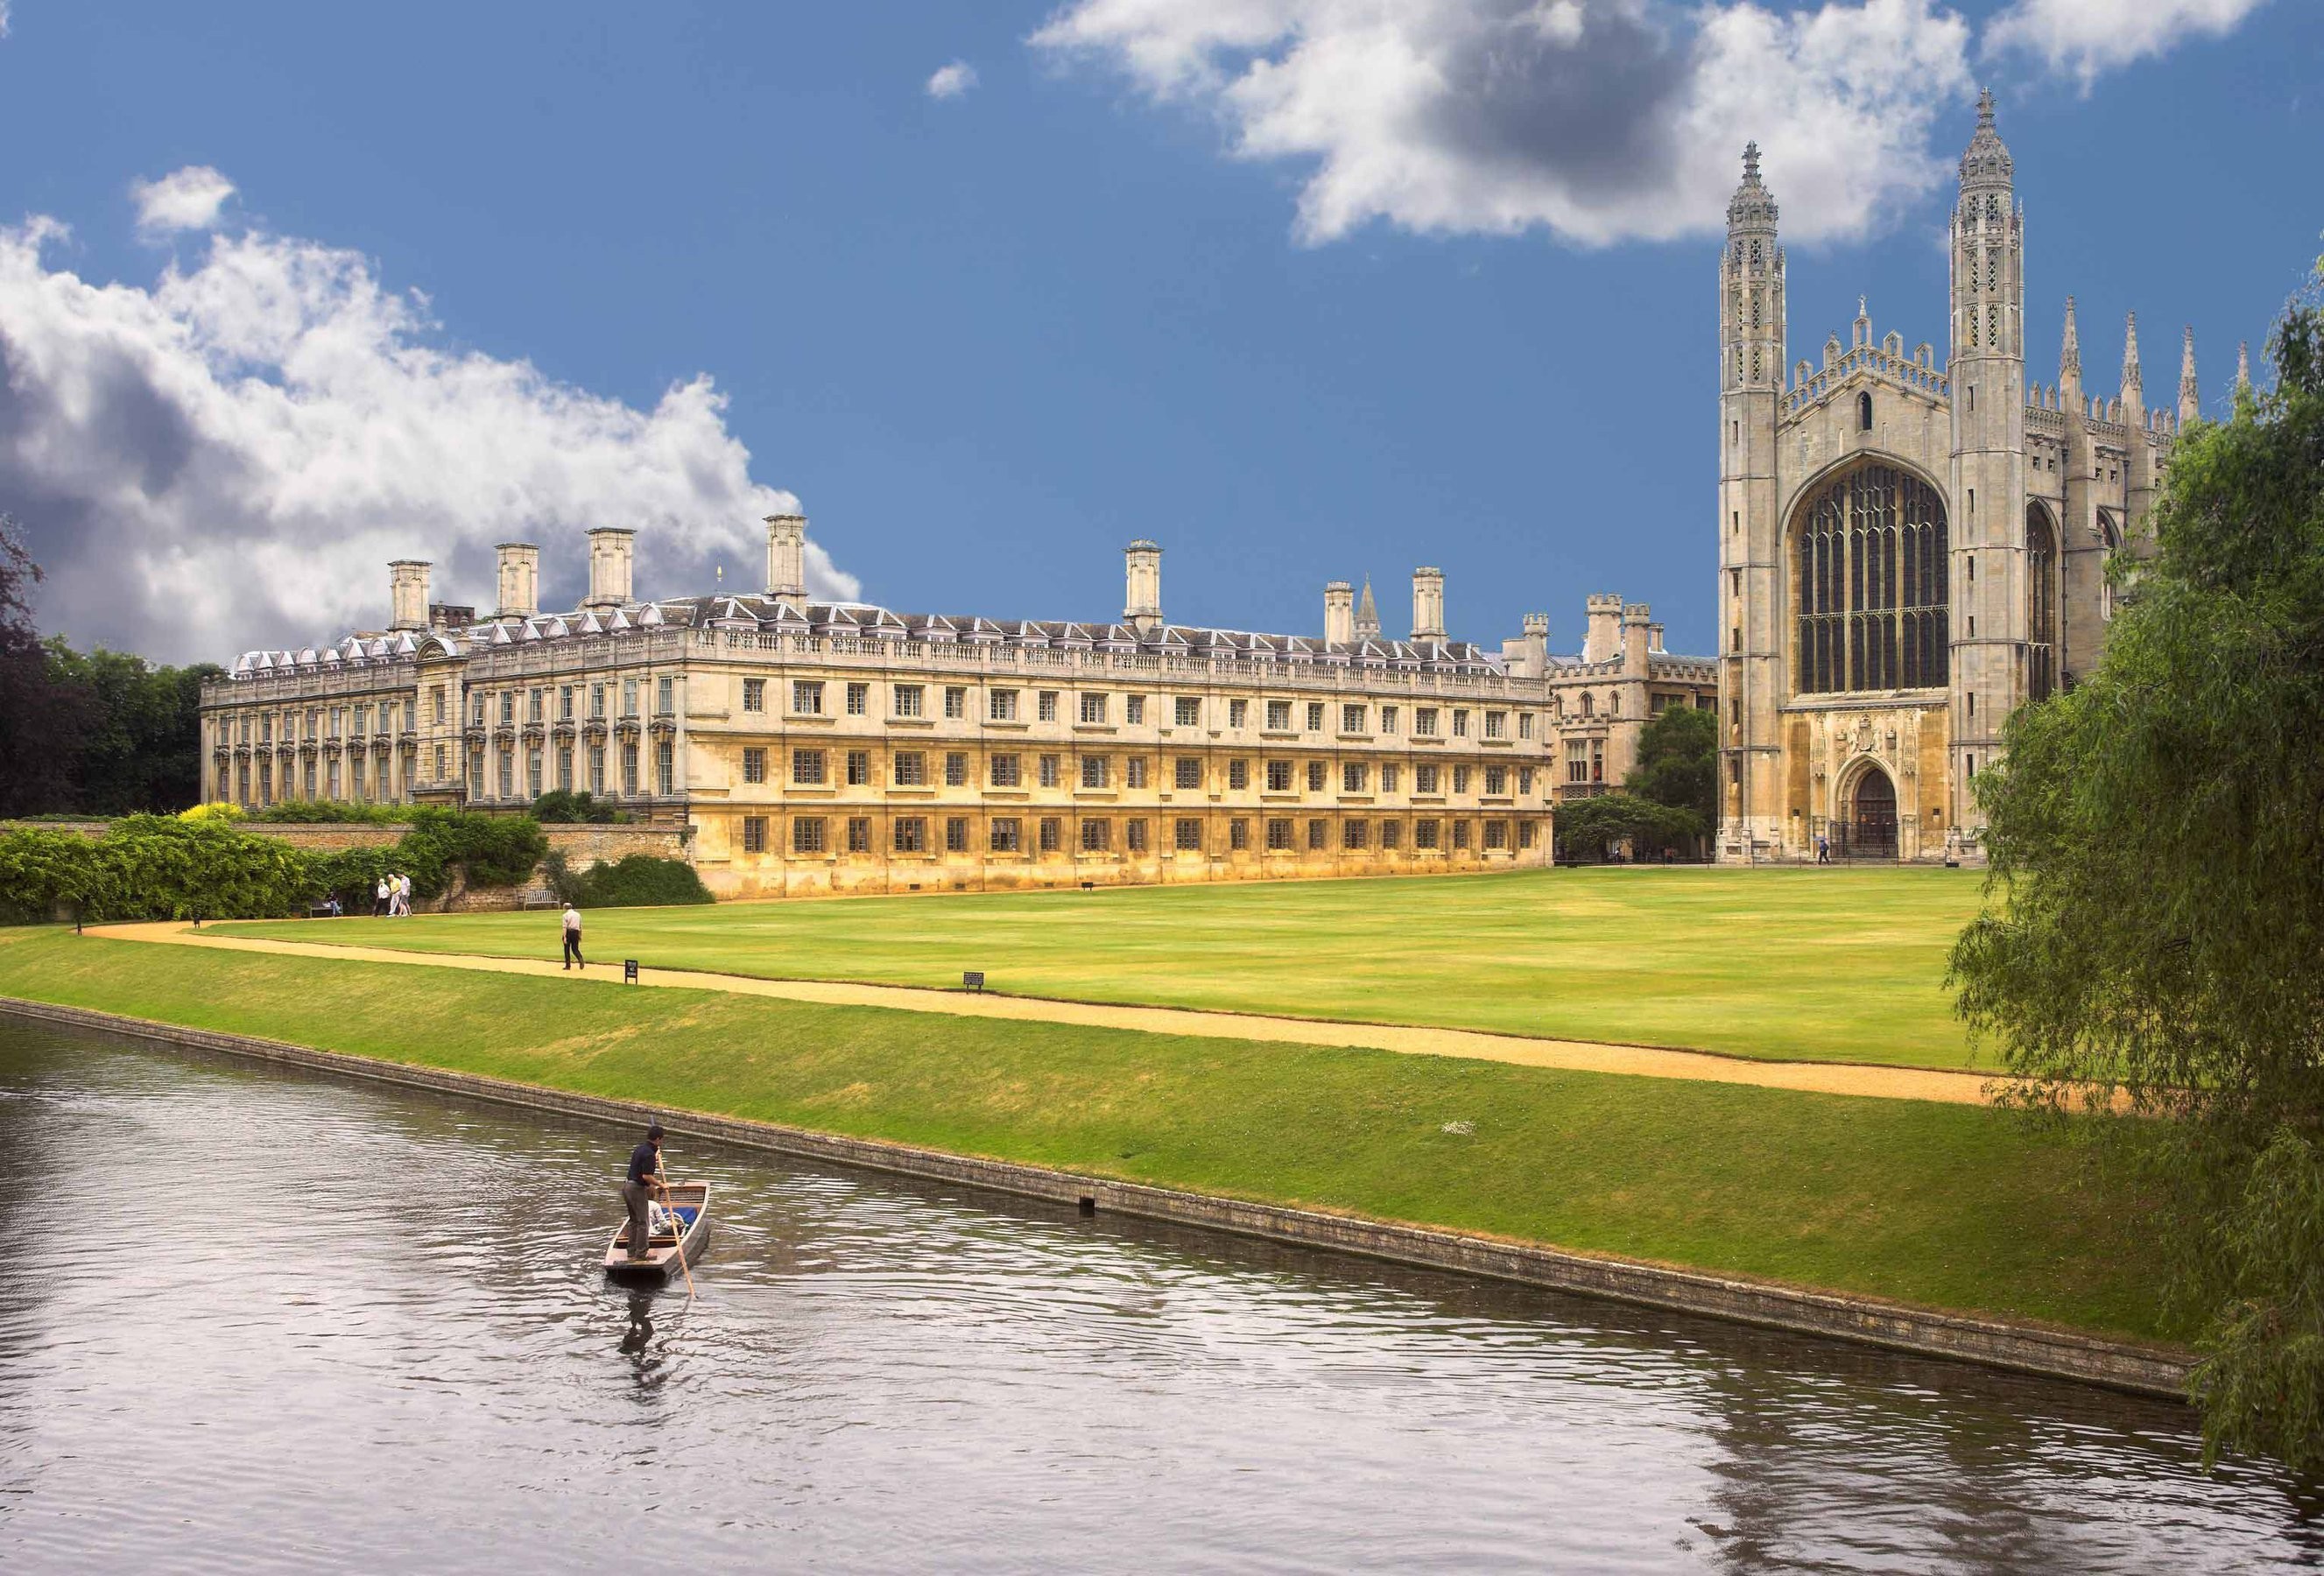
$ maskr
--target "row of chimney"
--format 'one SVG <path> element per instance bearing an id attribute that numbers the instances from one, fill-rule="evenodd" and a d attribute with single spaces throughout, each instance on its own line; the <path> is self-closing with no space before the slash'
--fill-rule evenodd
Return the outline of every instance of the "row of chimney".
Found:
<path id="1" fill-rule="evenodd" d="M 1139 538 L 1125 548 L 1126 597 L 1123 620 L 1144 632 L 1161 625 L 1160 567 L 1162 549 L 1152 540 Z M 1329 643 L 1348 644 L 1360 639 L 1377 639 L 1382 633 L 1368 583 L 1364 588 L 1361 607 L 1358 607 L 1351 583 L 1333 580 L 1325 587 L 1324 637 Z M 1423 567 L 1414 570 L 1412 639 L 1416 641 L 1443 641 L 1446 637 L 1444 613 L 1444 575 L 1439 567 Z"/>
<path id="2" fill-rule="evenodd" d="M 594 612 L 609 612 L 632 603 L 635 530 L 627 528 L 602 527 L 588 530 L 589 593 L 582 606 Z M 806 517 L 795 513 L 767 516 L 767 594 L 802 600 L 806 594 Z M 540 547 L 530 542 L 506 542 L 497 545 L 497 604 L 493 618 L 525 618 L 538 614 Z M 391 562 L 391 630 L 422 631 L 432 623 L 429 594 L 430 562 L 402 558 Z"/>

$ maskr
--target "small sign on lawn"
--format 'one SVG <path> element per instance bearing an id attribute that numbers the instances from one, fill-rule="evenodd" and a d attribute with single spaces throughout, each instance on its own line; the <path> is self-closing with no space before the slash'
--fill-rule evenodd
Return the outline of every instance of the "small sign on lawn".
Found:
<path id="1" fill-rule="evenodd" d="M 623 983 L 638 983 L 640 966 L 636 959 L 625 959 L 623 963 Z"/>
<path id="2" fill-rule="evenodd" d="M 985 975 L 982 971 L 964 972 L 963 977 L 964 986 L 967 991 L 982 993 L 985 984 Z"/>

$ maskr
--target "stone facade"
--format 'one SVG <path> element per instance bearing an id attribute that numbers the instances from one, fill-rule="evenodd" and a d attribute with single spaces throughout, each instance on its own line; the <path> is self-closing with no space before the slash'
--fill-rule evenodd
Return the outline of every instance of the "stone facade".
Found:
<path id="1" fill-rule="evenodd" d="M 804 595 L 805 520 L 769 520 L 767 593 L 641 601 L 631 594 L 632 532 L 590 531 L 591 595 L 574 612 L 545 615 L 532 604 L 539 558 L 530 543 L 503 545 L 498 610 L 486 618 L 428 602 L 426 563 L 399 559 L 391 569 L 394 626 L 308 650 L 249 652 L 204 694 L 205 796 L 255 807 L 290 797 L 520 808 L 550 788 L 590 792 L 675 831 L 714 893 L 737 897 L 1379 874 L 1545 865 L 1554 804 L 1606 791 L 1629 770 L 1645 719 L 1667 705 L 1710 705 L 1715 664 L 1665 652 L 1647 604 L 1591 596 L 1580 654 L 1552 653 L 1544 613 L 1495 650 L 1443 637 L 1443 575 L 1416 572 L 1412 638 L 1385 638 L 1369 584 L 1359 604 L 1343 582 L 1326 588 L 1324 638 L 1258 634 L 1169 623 L 1160 613 L 1160 548 L 1141 539 L 1126 551 L 1127 604 L 1120 622 L 1082 624 L 909 614 Z"/>
<path id="2" fill-rule="evenodd" d="M 1720 538 L 1722 862 L 1813 858 L 1821 840 L 1839 853 L 1910 861 L 1981 858 L 1972 780 L 1998 758 L 2002 726 L 2014 709 L 2069 687 L 2098 659 L 2114 609 L 2108 560 L 2138 553 L 2178 429 L 2198 413 L 2191 330 L 2184 342 L 2176 409 L 2145 405 L 2135 318 L 2127 329 L 2120 393 L 2102 400 L 2084 393 L 2073 300 L 2068 297 L 2059 383 L 2027 386 L 2024 358 L 2024 217 L 1987 94 L 1965 155 L 1950 227 L 1950 355 L 1941 367 L 1925 341 L 1909 352 L 1894 331 L 1877 340 L 1862 301 L 1847 338 L 1831 336 L 1817 364 L 1800 360 L 1785 382 L 1784 256 L 1777 244 L 1775 205 L 1748 149 L 1720 264 L 1721 388 Z"/>

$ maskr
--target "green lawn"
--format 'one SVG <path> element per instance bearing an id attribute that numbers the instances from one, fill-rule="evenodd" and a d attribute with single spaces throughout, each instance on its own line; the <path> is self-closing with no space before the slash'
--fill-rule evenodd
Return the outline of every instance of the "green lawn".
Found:
<path id="1" fill-rule="evenodd" d="M 120 943 L 48 929 L 0 931 L 0 992 L 583 1091 L 1069 1168 L 1157 1184 L 1367 1214 L 2125 1334 L 2158 1333 L 2155 1255 L 2126 1184 L 2079 1147 L 1989 1109 L 1553 1071 L 1471 1060 L 966 1019 L 670 990 Z M 926 903 L 912 910 L 938 919 L 971 906 Z M 623 1148 L 606 1138 L 609 1178 Z"/>
<path id="2" fill-rule="evenodd" d="M 1982 878 L 1971 871 L 1918 869 L 1608 869 L 1435 878 L 1239 884 L 729 904 L 708 908 L 592 911 L 587 917 L 590 955 L 733 973 L 957 987 L 963 970 L 983 969 L 991 988 L 1021 994 L 1366 1021 L 1413 1023 L 1703 1049 L 1758 1057 L 1971 1065 L 1970 1050 L 1941 982 L 1950 944 L 1978 907 Z M 237 927 L 287 937 L 509 955 L 556 956 L 558 918 L 539 913 L 281 923 Z"/>

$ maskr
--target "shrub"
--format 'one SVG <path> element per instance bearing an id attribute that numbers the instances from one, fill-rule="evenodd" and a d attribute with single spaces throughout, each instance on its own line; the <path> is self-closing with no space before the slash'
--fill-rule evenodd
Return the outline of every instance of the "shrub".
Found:
<path id="1" fill-rule="evenodd" d="M 253 814 L 250 818 L 254 823 L 288 825 L 343 824 L 391 825 L 410 822 L 413 813 L 406 806 L 355 804 L 333 801 L 290 801 L 279 803 Z"/>
<path id="2" fill-rule="evenodd" d="M 266 917 L 292 913 L 317 892 L 309 856 L 272 839 L 246 834 L 224 825 L 190 822 L 171 816 L 134 816 L 124 818 L 101 839 L 19 827 L 0 835 L 0 907 L 19 918 L 46 919 L 63 903 L 88 920 Z"/>
<path id="3" fill-rule="evenodd" d="M 558 892 L 559 899 L 583 908 L 661 906 L 710 903 L 714 900 L 690 863 L 635 853 L 615 862 L 600 863 L 576 876 L 567 875 Z"/>
<path id="4" fill-rule="evenodd" d="M 210 802 L 198 805 L 180 813 L 178 818 L 189 823 L 231 825 L 244 818 L 244 813 L 240 806 L 228 802 Z"/>
<path id="5" fill-rule="evenodd" d="M 586 791 L 576 793 L 559 789 L 542 794 L 534 802 L 530 813 L 535 821 L 544 825 L 628 824 L 632 818 L 628 812 L 595 801 L 591 794 Z"/>

